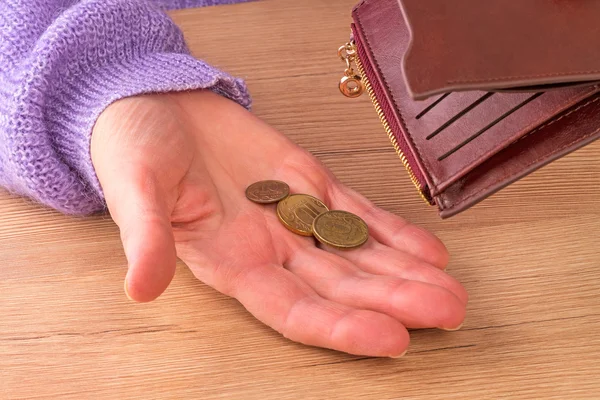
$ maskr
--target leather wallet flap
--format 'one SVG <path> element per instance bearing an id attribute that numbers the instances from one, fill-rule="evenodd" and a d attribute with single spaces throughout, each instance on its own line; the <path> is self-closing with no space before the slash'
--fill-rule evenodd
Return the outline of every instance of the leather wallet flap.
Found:
<path id="1" fill-rule="evenodd" d="M 403 58 L 403 70 L 411 97 L 419 100 L 441 93 L 470 90 L 494 91 L 505 90 L 527 90 L 538 91 L 568 85 L 598 84 L 600 76 L 600 0 L 439 0 L 398 0 L 411 33 L 410 45 Z"/>

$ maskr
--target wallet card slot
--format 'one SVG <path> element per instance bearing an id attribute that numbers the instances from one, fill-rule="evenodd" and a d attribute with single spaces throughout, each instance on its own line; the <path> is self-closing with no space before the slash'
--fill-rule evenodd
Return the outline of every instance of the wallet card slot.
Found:
<path id="1" fill-rule="evenodd" d="M 418 114 L 416 115 L 415 119 L 419 119 L 426 115 L 429 112 L 438 105 L 452 93 L 450 92 L 442 95 L 436 100 L 431 104 L 425 108 Z"/>
<path id="2" fill-rule="evenodd" d="M 529 93 L 519 93 L 503 94 L 491 92 L 458 92 L 448 98 L 446 102 L 419 120 L 407 118 L 406 123 L 413 135 L 419 137 L 418 142 L 424 142 L 423 147 L 436 166 L 438 163 L 438 158 L 458 146 L 476 133 L 491 127 L 493 130 L 492 122 L 516 109 L 533 94 Z M 412 113 L 414 109 L 418 107 L 418 103 L 408 98 L 404 98 L 402 102 L 408 115 Z M 465 148 L 467 154 L 471 152 L 472 148 Z"/>
<path id="3" fill-rule="evenodd" d="M 545 92 L 540 92 L 531 96 L 519 104 L 503 114 L 494 120 L 471 136 L 466 139 L 455 147 L 442 155 L 438 157 L 438 161 L 442 161 L 462 148 L 486 132 L 517 111 L 542 95 Z"/>
<path id="4" fill-rule="evenodd" d="M 470 104 L 443 124 L 433 132 L 426 137 L 427 140 L 430 140 L 445 130 L 450 126 L 488 99 L 493 96 L 493 92 L 488 92 Z"/>
<path id="5" fill-rule="evenodd" d="M 527 93 L 497 93 L 482 106 L 474 109 L 469 114 L 458 120 L 441 135 L 431 140 L 422 139 L 416 143 L 424 143 L 421 147 L 430 157 L 435 157 L 435 161 L 429 161 L 432 178 L 435 182 L 435 187 L 431 188 L 432 193 L 438 194 L 491 157 L 530 132 L 581 101 L 598 91 L 598 88 L 581 88 L 546 92 L 542 95 Z M 413 125 L 410 130 L 415 134 L 420 131 L 425 136 L 428 127 Z M 404 106 L 410 108 L 413 101 L 405 97 Z M 457 92 L 455 100 L 459 102 L 463 101 Z M 459 93 L 466 96 L 468 93 Z"/>

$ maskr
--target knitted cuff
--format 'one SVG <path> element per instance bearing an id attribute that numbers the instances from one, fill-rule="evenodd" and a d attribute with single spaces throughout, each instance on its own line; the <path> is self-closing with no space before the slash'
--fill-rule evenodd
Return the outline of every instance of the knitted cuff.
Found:
<path id="1" fill-rule="evenodd" d="M 146 0 L 46 0 L 38 3 L 38 24 L 26 19 L 33 13 L 25 8 L 12 16 L 18 19 L 11 26 L 13 38 L 8 42 L 0 40 L 0 48 L 8 44 L 9 52 L 0 55 L 0 67 L 8 66 L 8 71 L 0 71 L 0 100 L 4 99 L 0 105 L 0 184 L 15 193 L 24 195 L 65 213 L 83 215 L 103 210 L 105 206 L 102 192 L 91 161 L 90 148 L 91 131 L 98 117 L 107 106 L 118 99 L 139 94 L 200 89 L 210 89 L 249 108 L 250 100 L 246 88 L 242 82 L 190 56 L 181 31 L 155 4 Z"/>

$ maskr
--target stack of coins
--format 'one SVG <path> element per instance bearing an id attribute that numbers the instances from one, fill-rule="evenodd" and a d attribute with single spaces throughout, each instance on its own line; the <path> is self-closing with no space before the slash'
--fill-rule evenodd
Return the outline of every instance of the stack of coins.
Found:
<path id="1" fill-rule="evenodd" d="M 369 236 L 367 224 L 359 217 L 349 212 L 338 210 L 331 210 L 320 200 L 312 196 L 304 194 L 290 194 L 290 186 L 281 181 L 269 180 L 254 183 L 246 189 L 246 197 L 253 202 L 260 204 L 272 204 L 277 203 L 277 214 L 279 219 L 288 230 L 302 236 L 313 236 L 322 243 L 333 247 L 347 249 L 359 247 L 367 241 Z"/>

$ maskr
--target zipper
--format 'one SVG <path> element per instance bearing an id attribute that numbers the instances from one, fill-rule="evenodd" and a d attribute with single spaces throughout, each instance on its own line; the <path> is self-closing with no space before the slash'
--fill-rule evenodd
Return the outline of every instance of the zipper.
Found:
<path id="1" fill-rule="evenodd" d="M 379 100 L 378 99 L 360 58 L 355 41 L 352 38 L 351 41 L 342 46 L 338 50 L 338 55 L 346 64 L 346 68 L 344 75 L 340 81 L 339 86 L 341 93 L 347 97 L 354 98 L 359 97 L 365 91 L 367 92 L 386 133 L 396 152 L 407 172 L 411 181 L 418 191 L 423 200 L 429 204 L 433 203 L 423 176 L 417 176 L 404 152 L 398 142 L 398 138 L 391 127 Z M 352 64 L 357 65 L 358 75 L 352 67 Z"/>

